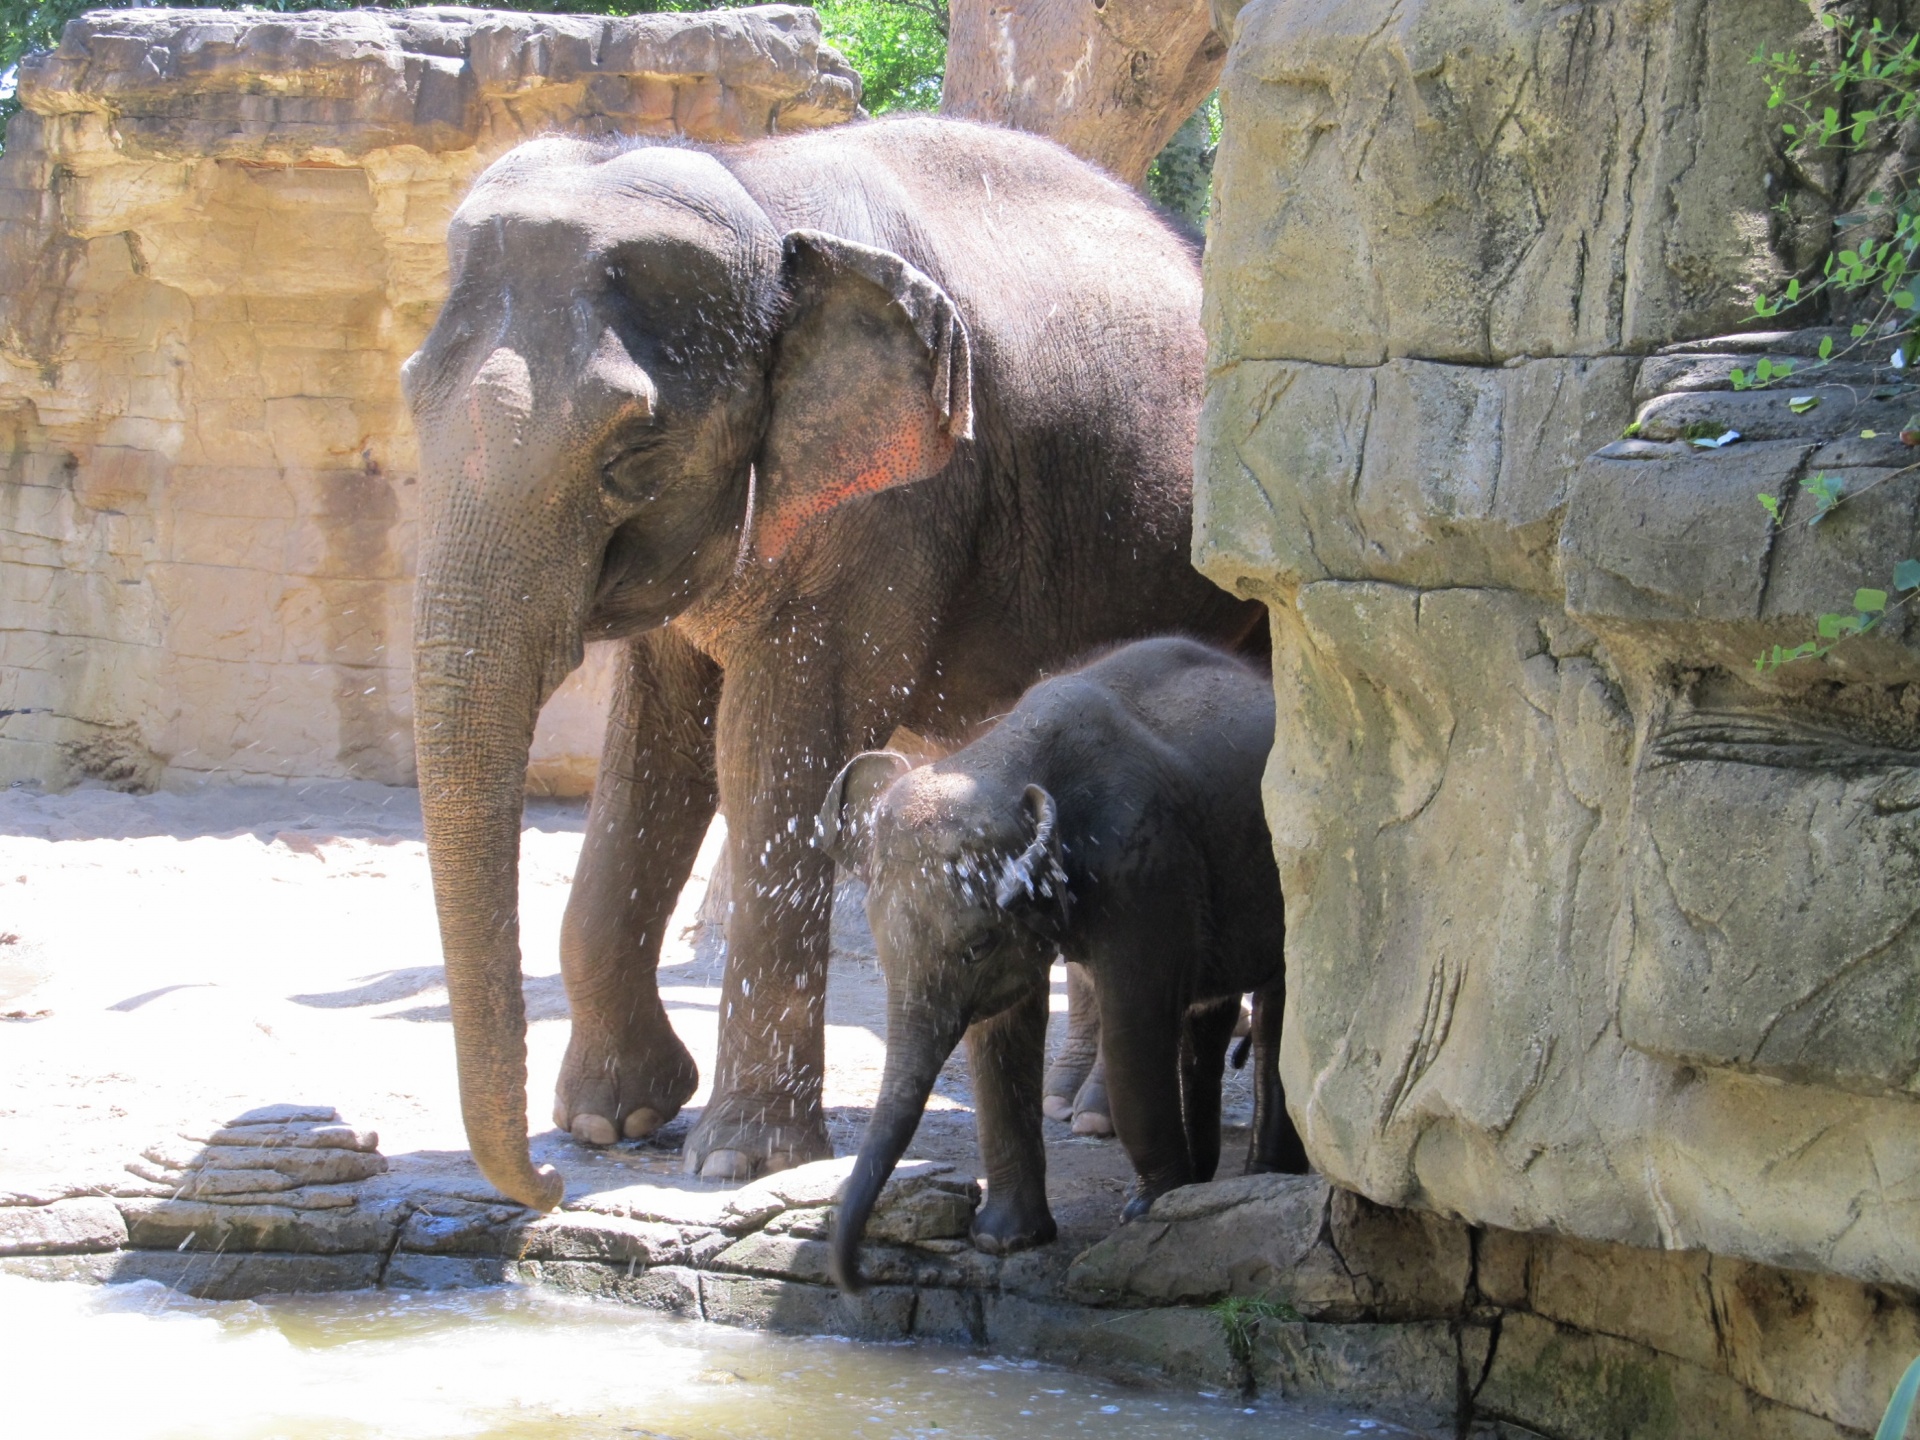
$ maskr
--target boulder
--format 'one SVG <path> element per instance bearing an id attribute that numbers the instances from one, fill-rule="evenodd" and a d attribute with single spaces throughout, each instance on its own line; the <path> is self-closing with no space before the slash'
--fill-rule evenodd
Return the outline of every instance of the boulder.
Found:
<path id="1" fill-rule="evenodd" d="M 1338 1188 L 1478 1224 L 1725 1256 L 1882 1284 L 1920 1285 L 1920 1243 L 1899 1179 L 1920 1169 L 1920 873 L 1912 863 L 1920 801 L 1920 647 L 1904 610 L 1823 661 L 1755 668 L 1916 552 L 1920 502 L 1897 431 L 1920 400 L 1884 341 L 1853 348 L 1824 379 L 1813 363 L 1830 330 L 1728 334 L 1760 294 L 1818 261 L 1833 230 L 1829 200 L 1868 182 L 1781 165 L 1754 55 L 1822 43 L 1794 0 L 1613 0 L 1594 6 L 1250 0 L 1218 9 L 1232 31 L 1205 283 L 1212 356 L 1198 447 L 1194 556 L 1209 576 L 1272 607 L 1278 719 L 1264 795 L 1288 905 L 1287 1094 L 1313 1161 Z M 1145 1238 L 1122 1233 L 1100 1285 L 1168 1286 Z M 1762 358 L 1796 367 L 1787 386 L 1733 390 Z M 1819 489 L 1855 496 L 1816 525 Z"/>
<path id="2" fill-rule="evenodd" d="M 130 789 L 215 779 L 346 778 L 411 784 L 410 621 L 417 467 L 397 370 L 429 328 L 446 292 L 445 227 L 454 206 L 483 166 L 525 138 L 552 133 L 729 141 L 845 121 L 856 114 L 860 83 L 806 9 L 773 6 L 702 14 L 540 15 L 440 7 L 295 14 L 202 10 L 95 11 L 69 23 L 57 50 L 23 60 L 0 168 L 0 635 L 0 782 L 96 780 Z M 535 741 L 531 788 L 583 794 L 594 774 L 614 662 L 598 646 L 550 703 Z"/>

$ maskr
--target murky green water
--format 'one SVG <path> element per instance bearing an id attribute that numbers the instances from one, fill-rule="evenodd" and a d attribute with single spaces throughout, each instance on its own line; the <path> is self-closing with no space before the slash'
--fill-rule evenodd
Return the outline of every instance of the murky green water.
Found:
<path id="1" fill-rule="evenodd" d="M 220 1303 L 186 1300 L 152 1283 L 95 1288 L 0 1277 L 0 1408 L 12 1436 L 94 1436 L 104 1440 L 336 1440 L 488 1437 L 492 1440 L 599 1440 L 603 1437 L 670 1437 L 674 1440 L 873 1440 L 937 1436 L 944 1440 L 1031 1440 L 1056 1436 L 1140 1440 L 1304 1440 L 1383 1433 L 1370 1421 L 1304 1416 L 1270 1404 L 1247 1408 L 1230 1398 L 1133 1391 L 1051 1368 L 937 1347 L 771 1337 L 509 1288 L 408 1296 L 381 1292 Z"/>

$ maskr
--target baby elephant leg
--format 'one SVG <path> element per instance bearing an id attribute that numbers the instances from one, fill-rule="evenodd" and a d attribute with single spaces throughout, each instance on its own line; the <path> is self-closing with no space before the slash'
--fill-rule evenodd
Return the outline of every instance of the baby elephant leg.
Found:
<path id="1" fill-rule="evenodd" d="M 1279 1048 L 1284 999 L 1284 985 L 1276 983 L 1254 992 L 1252 1033 L 1255 1074 L 1255 1112 L 1247 1166 L 1248 1173 L 1306 1174 L 1310 1168 L 1302 1140 L 1286 1109 L 1279 1071 Z"/>
<path id="2" fill-rule="evenodd" d="M 1066 1035 L 1046 1074 L 1043 1089 L 1043 1110 L 1050 1119 L 1071 1122 L 1075 1111 L 1075 1098 L 1097 1062 L 1099 1037 L 1099 1018 L 1092 980 L 1082 966 L 1069 962 L 1065 964 L 1068 1005 Z"/>
<path id="3" fill-rule="evenodd" d="M 1184 1019 L 1181 1055 L 1181 1092 L 1183 1117 L 1194 1182 L 1211 1180 L 1217 1171 L 1221 1145 L 1221 1091 L 1226 1055 L 1238 1017 L 1240 999 L 1236 996 L 1191 1007 Z"/>
<path id="4" fill-rule="evenodd" d="M 1048 1004 L 1047 988 L 1037 985 L 1031 995 L 1006 1011 L 970 1027 L 966 1035 L 969 1067 L 977 1108 L 977 1131 L 987 1179 L 986 1197 L 972 1224 L 972 1237 L 977 1249 L 1000 1255 L 1050 1242 L 1058 1232 L 1046 1198 L 1045 1157 L 1039 1106 Z"/>

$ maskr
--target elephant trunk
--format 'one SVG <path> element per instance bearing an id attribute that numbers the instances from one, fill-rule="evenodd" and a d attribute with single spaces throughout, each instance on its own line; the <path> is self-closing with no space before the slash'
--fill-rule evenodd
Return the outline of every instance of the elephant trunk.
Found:
<path id="1" fill-rule="evenodd" d="M 879 1097 L 863 1138 L 856 1165 L 840 1193 L 828 1267 L 834 1283 L 846 1293 L 857 1293 L 865 1287 L 859 1266 L 859 1248 L 879 1195 L 917 1130 L 934 1082 L 965 1031 L 965 1022 L 944 1022 L 925 1005 L 908 1004 L 892 993 L 889 998 L 886 1062 Z"/>
<path id="2" fill-rule="evenodd" d="M 485 561 L 498 568 L 500 550 L 469 533 L 459 550 L 437 544 L 423 554 L 415 605 L 414 688 L 417 771 L 454 1029 L 463 1118 L 473 1156 L 486 1178 L 505 1196 L 537 1210 L 550 1210 L 562 1199 L 563 1180 L 551 1167 L 534 1168 L 529 1154 L 526 1103 L 527 1067 L 517 904 L 519 841 L 526 772 L 535 719 L 547 696 L 579 661 L 582 601 L 524 574 L 485 574 Z"/>

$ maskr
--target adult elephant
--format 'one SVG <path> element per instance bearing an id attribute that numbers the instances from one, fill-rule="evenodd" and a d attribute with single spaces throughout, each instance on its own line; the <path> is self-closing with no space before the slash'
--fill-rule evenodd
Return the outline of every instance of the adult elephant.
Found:
<path id="1" fill-rule="evenodd" d="M 421 446 L 423 521 L 415 611 L 415 720 L 419 779 L 455 1030 L 464 1120 L 476 1161 L 501 1192 L 538 1209 L 557 1203 L 561 1180 L 528 1156 L 516 890 L 519 827 L 530 736 L 540 706 L 595 638 L 623 638 L 628 646 L 561 943 L 574 1027 L 556 1087 L 555 1122 L 592 1144 L 651 1133 L 692 1096 L 698 1072 L 661 1006 L 654 979 L 663 932 L 717 802 L 728 821 L 734 891 L 713 1098 L 687 1141 L 687 1168 L 720 1179 L 830 1155 L 821 1102 L 831 866 L 811 842 L 814 812 L 839 766 L 898 727 L 956 737 L 1091 646 L 1169 628 L 1232 641 L 1254 632 L 1261 612 L 1211 586 L 1189 566 L 1191 459 L 1203 359 L 1195 255 L 1134 193 L 1044 140 L 967 124 L 913 118 L 719 148 L 548 139 L 521 146 L 486 171 L 453 217 L 450 298 L 405 378 Z"/>

